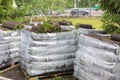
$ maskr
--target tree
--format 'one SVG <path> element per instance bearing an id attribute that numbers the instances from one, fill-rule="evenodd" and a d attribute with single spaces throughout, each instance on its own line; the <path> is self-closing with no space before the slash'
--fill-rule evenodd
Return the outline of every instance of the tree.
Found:
<path id="1" fill-rule="evenodd" d="M 0 0 L 0 22 L 2 22 L 6 20 L 19 20 L 19 19 L 24 17 L 24 14 L 25 16 L 28 10 L 28 7 L 24 6 L 21 6 L 16 9 L 13 7 L 13 0 Z"/>
<path id="2" fill-rule="evenodd" d="M 13 9 L 12 6 L 12 0 L 4 0 L 6 1 L 0 0 L 0 18 L 1 16 L 0 22 L 5 19 L 6 19 L 10 18 L 7 16 L 11 15 Z"/>
<path id="3" fill-rule="evenodd" d="M 104 12 L 105 12 L 103 16 L 103 20 L 102 20 L 104 24 L 103 23 L 103 28 L 109 33 L 114 33 L 112 32 L 116 33 L 120 33 L 120 0 L 100 0 L 99 2 L 102 10 L 104 10 Z"/>
<path id="4" fill-rule="evenodd" d="M 89 7 L 91 4 L 92 7 L 96 4 L 97 0 L 75 0 L 76 2 L 77 7 Z"/>
<path id="5" fill-rule="evenodd" d="M 47 13 L 48 10 L 58 10 L 62 11 L 67 8 L 73 8 L 74 6 L 73 7 L 74 1 L 72 0 L 16 0 L 16 2 L 18 5 L 19 6 L 24 5 L 22 4 L 26 5 L 24 4 L 31 5 L 32 5 L 32 9 L 36 10 L 41 9 L 39 10 L 43 10 L 43 12 Z"/>

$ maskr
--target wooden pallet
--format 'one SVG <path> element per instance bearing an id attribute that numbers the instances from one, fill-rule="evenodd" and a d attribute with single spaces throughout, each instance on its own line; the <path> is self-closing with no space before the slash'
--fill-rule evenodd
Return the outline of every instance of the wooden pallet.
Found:
<path id="1" fill-rule="evenodd" d="M 52 78 L 58 77 L 62 77 L 69 76 L 73 75 L 73 70 L 62 71 L 56 72 L 45 73 L 45 74 L 34 76 L 29 76 L 21 67 L 21 70 L 25 76 L 27 80 L 39 80 L 37 79 L 42 80 L 52 80 Z"/>
<path id="2" fill-rule="evenodd" d="M 15 62 L 13 63 L 12 63 L 0 69 L 0 73 L 4 73 L 5 72 L 18 66 L 19 66 L 19 62 Z"/>

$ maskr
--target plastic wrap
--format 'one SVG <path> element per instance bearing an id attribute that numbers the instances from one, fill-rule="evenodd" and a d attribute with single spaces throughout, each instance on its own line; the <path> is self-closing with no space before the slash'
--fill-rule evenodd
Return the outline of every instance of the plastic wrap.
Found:
<path id="1" fill-rule="evenodd" d="M 64 25 L 60 25 L 61 29 L 64 30 L 71 30 L 75 29 L 75 26 L 70 25 L 66 26 Z"/>
<path id="2" fill-rule="evenodd" d="M 35 41 L 52 41 L 56 40 L 54 41 L 59 40 L 64 40 L 62 39 L 67 40 L 72 39 L 76 39 L 77 36 L 75 35 L 77 34 L 76 31 L 77 30 L 66 32 L 55 33 L 51 33 L 37 34 L 24 31 L 21 31 L 27 34 L 25 35 L 31 35 L 31 39 Z"/>
<path id="3" fill-rule="evenodd" d="M 116 63 L 110 63 L 98 58 L 94 57 L 93 57 L 82 52 L 79 52 L 79 55 L 76 56 L 80 56 L 76 58 L 78 59 L 76 59 L 79 64 L 85 64 L 83 65 L 89 67 L 90 66 L 103 69 L 108 71 L 111 72 L 113 67 L 114 67 L 114 64 Z"/>
<path id="4" fill-rule="evenodd" d="M 63 60 L 48 62 L 36 62 L 29 64 L 30 63 L 25 63 L 22 59 L 22 62 L 21 60 L 22 66 L 27 72 L 30 76 L 43 74 L 49 72 L 53 72 L 60 71 L 69 70 L 73 69 L 73 59 L 69 59 L 67 60 Z"/>
<path id="5" fill-rule="evenodd" d="M 98 40 L 99 39 L 94 38 L 81 34 L 79 38 L 79 42 L 77 43 L 82 44 L 83 44 L 87 46 L 89 46 L 101 49 L 110 51 L 114 53 L 116 53 L 116 50 L 120 47 L 118 45 L 114 44 L 112 44 Z"/>
<path id="6" fill-rule="evenodd" d="M 76 46 L 62 46 L 64 47 L 60 46 L 62 47 L 49 48 L 43 48 L 45 47 L 41 48 L 42 47 L 33 48 L 30 50 L 30 54 L 33 55 L 44 55 L 57 54 L 68 53 L 69 55 L 70 52 L 74 52 L 78 49 L 77 48 Z"/>
<path id="7" fill-rule="evenodd" d="M 7 61 L 9 57 L 10 56 L 6 55 L 4 56 L 0 56 L 0 64 L 5 63 L 3 62 L 7 62 Z"/>
<path id="8" fill-rule="evenodd" d="M 119 59 L 120 61 L 120 55 L 119 57 L 120 50 L 119 45 L 115 44 L 112 44 L 98 40 L 99 39 L 93 38 L 82 34 L 79 36 L 78 47 L 78 51 L 76 53 L 76 57 L 74 61 L 75 62 L 74 71 L 74 76 L 79 79 L 86 80 L 118 80 L 120 79 L 119 75 L 120 71 L 120 63 Z"/>
<path id="9" fill-rule="evenodd" d="M 111 52 L 101 49 L 88 46 L 84 45 L 79 45 L 79 50 L 77 51 L 77 55 L 81 56 L 80 55 L 79 53 L 83 54 L 84 53 L 93 57 L 104 60 L 108 62 L 112 62 L 111 63 L 118 61 L 119 58 L 118 57 L 115 53 Z"/>
<path id="10" fill-rule="evenodd" d="M 8 36 L 20 36 L 22 34 L 19 32 L 22 32 L 17 30 L 17 31 L 12 30 L 14 31 L 8 31 L 0 30 L 0 37 L 1 37 L 5 36 L 3 37 Z"/>
<path id="11" fill-rule="evenodd" d="M 19 50 L 21 38 L 21 34 L 20 31 L 6 31 L 0 30 L 0 65 L 1 63 L 0 68 L 10 65 L 12 63 L 20 61 L 19 60 Z"/>
<path id="12" fill-rule="evenodd" d="M 99 72 L 99 71 L 98 72 L 96 71 L 96 72 L 90 71 L 89 69 L 86 69 L 83 67 L 84 69 L 81 69 L 81 67 L 76 66 L 74 67 L 75 69 L 74 70 L 75 70 L 74 76 L 77 77 L 79 80 L 114 80 L 112 79 L 112 74 L 105 72 L 104 70 L 103 72 Z M 105 73 L 105 76 L 104 73 Z M 97 74 L 97 73 L 99 73 Z M 95 71 L 95 70 L 94 71 Z M 79 75 L 79 76 L 78 76 Z"/>
<path id="13" fill-rule="evenodd" d="M 74 76 L 80 80 L 103 80 L 101 79 L 100 79 L 93 75 L 81 69 L 77 66 L 74 66 Z"/>
<path id="14" fill-rule="evenodd" d="M 57 69 L 67 68 L 73 66 L 73 59 L 67 59 L 65 60 L 54 61 L 44 62 L 37 62 L 25 63 L 23 59 L 24 64 L 23 62 L 23 64 L 26 66 L 28 66 L 26 67 L 32 70 L 44 70 Z"/>
<path id="15" fill-rule="evenodd" d="M 80 28 L 79 27 L 79 31 L 78 29 L 79 33 L 84 34 L 94 34 L 98 33 L 98 30 L 92 29 Z"/>
<path id="16" fill-rule="evenodd" d="M 65 32 L 55 33 L 48 33 L 38 34 L 30 32 L 23 30 L 22 33 L 21 48 L 20 59 L 20 63 L 23 68 L 29 75 L 30 76 L 40 75 L 44 73 L 51 72 L 53 72 L 67 70 L 73 69 L 73 62 L 75 57 L 75 53 L 77 50 L 77 33 L 74 29 L 74 31 Z"/>
<path id="17" fill-rule="evenodd" d="M 27 63 L 32 62 L 44 62 L 57 61 L 61 60 L 72 59 L 73 58 L 74 59 L 75 58 L 75 54 L 73 53 L 65 54 L 67 53 L 61 54 L 55 54 L 49 55 L 39 56 L 29 55 L 27 52 L 26 54 L 22 54 L 21 57 L 21 58 L 25 60 L 25 62 L 29 62 Z M 27 56 L 27 57 L 26 58 L 26 56 Z"/>
<path id="18" fill-rule="evenodd" d="M 20 42 L 10 42 L 12 43 L 0 44 L 0 51 L 11 49 L 18 47 L 19 47 Z"/>

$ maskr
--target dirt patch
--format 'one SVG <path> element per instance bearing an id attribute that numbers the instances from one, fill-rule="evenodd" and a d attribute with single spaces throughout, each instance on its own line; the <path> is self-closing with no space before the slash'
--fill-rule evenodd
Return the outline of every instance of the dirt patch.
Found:
<path id="1" fill-rule="evenodd" d="M 23 73 L 20 69 L 20 66 L 17 67 L 12 69 L 5 72 L 1 74 L 1 76 L 9 78 L 15 80 L 26 80 L 26 79 Z M 73 76 L 71 75 L 72 76 L 67 76 L 63 78 L 61 76 L 60 79 L 58 79 L 59 77 L 58 78 L 50 79 L 41 79 L 43 80 L 75 80 Z"/>
<path id="2" fill-rule="evenodd" d="M 19 65 L 18 67 L 14 68 L 3 73 L 2 74 L 1 76 L 9 78 L 15 80 L 26 80 L 24 74 L 21 72 L 20 67 Z"/>

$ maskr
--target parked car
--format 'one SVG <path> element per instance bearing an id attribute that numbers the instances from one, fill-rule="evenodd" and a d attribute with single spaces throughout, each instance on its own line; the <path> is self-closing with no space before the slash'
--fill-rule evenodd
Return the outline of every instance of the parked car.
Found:
<path id="1" fill-rule="evenodd" d="M 70 10 L 70 14 L 73 16 L 80 16 L 80 15 L 84 16 L 89 15 L 89 11 L 87 10 L 82 9 L 78 8 L 73 8 Z"/>

